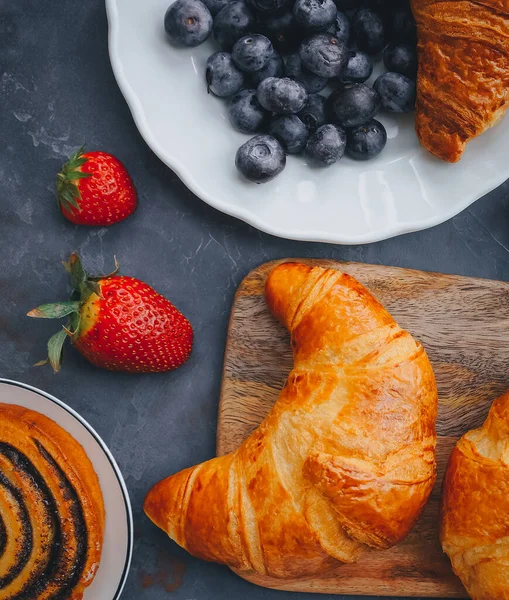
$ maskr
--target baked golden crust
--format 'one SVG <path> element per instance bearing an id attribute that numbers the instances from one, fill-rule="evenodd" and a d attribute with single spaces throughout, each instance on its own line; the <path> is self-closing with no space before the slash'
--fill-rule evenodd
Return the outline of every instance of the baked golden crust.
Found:
<path id="1" fill-rule="evenodd" d="M 471 431 L 462 437 L 451 454 L 444 482 L 441 519 L 441 540 L 443 548 L 450 558 L 454 571 L 460 578 L 473 600 L 509 600 L 509 392 L 494 402 L 483 428 Z"/>
<path id="2" fill-rule="evenodd" d="M 493 125 L 503 116 L 509 101 L 509 0 L 484 0 L 476 2 L 468 0 L 411 0 L 412 8 L 417 24 L 419 65 L 415 119 L 417 135 L 421 143 L 429 152 L 446 161 L 457 162 L 461 157 L 467 143 Z"/>
<path id="3" fill-rule="evenodd" d="M 260 427 L 233 453 L 185 470 L 158 483 L 149 493 L 144 504 L 147 515 L 175 541 L 196 556 L 226 564 L 234 568 L 282 578 L 292 578 L 324 572 L 339 562 L 354 562 L 366 547 L 386 548 L 402 540 L 414 524 L 428 498 L 435 480 L 435 460 L 437 396 L 434 375 L 423 347 L 397 325 L 387 311 L 353 278 L 335 270 L 288 263 L 274 267 L 266 282 L 266 297 L 269 308 L 290 330 L 295 364 L 275 406 Z"/>
<path id="4" fill-rule="evenodd" d="M 97 476 L 89 459 L 80 444 L 52 420 L 37 412 L 13 404 L 0 404 L 0 582 L 0 600 L 22 597 L 27 600 L 44 600 L 54 598 L 80 600 L 86 587 L 91 584 L 99 565 L 102 549 L 105 516 L 102 496 Z"/>

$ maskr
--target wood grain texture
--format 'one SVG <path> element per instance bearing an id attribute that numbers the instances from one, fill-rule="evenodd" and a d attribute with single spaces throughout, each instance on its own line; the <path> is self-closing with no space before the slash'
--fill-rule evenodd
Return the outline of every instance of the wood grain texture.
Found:
<path id="1" fill-rule="evenodd" d="M 255 584 L 276 589 L 324 593 L 453 598 L 466 598 L 467 594 L 442 551 L 438 539 L 438 515 L 442 478 L 452 446 L 465 431 L 480 426 L 485 419 L 492 401 L 509 388 L 509 283 L 453 276 L 382 266 L 319 260 L 294 259 L 304 263 L 339 269 L 353 275 L 379 299 L 401 325 L 423 343 L 435 371 L 439 391 L 438 442 L 438 479 L 429 503 L 415 528 L 404 542 L 391 550 L 372 552 L 353 565 L 343 565 L 320 577 L 283 581 L 254 574 L 239 574 Z M 284 382 L 292 367 L 292 356 L 288 332 L 268 313 L 263 295 L 265 278 L 272 267 L 283 260 L 264 264 L 250 273 L 239 286 L 233 306 L 226 347 L 217 436 L 217 454 L 221 455 L 236 449 L 261 422 L 277 399 Z"/>

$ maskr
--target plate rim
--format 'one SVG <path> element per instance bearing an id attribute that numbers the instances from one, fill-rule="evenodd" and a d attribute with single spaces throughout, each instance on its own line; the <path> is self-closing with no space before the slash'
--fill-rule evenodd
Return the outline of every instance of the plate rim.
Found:
<path id="1" fill-rule="evenodd" d="M 119 32 L 120 30 L 117 0 L 105 0 L 108 25 L 108 50 L 113 73 L 120 90 L 127 104 L 137 128 L 145 142 L 161 161 L 172 170 L 190 191 L 200 199 L 217 210 L 238 219 L 263 232 L 280 238 L 292 240 L 343 245 L 352 245 L 374 243 L 409 233 L 425 230 L 439 225 L 451 219 L 508 180 L 509 173 L 500 175 L 481 187 L 481 191 L 474 198 L 460 202 L 450 210 L 435 216 L 412 223 L 398 223 L 386 229 L 378 229 L 355 235 L 339 234 L 335 235 L 327 232 L 301 229 L 289 231 L 275 227 L 246 208 L 226 203 L 210 194 L 195 181 L 190 170 L 174 155 L 163 149 L 153 136 L 146 119 L 142 103 L 126 77 L 118 49 Z"/>
<path id="2" fill-rule="evenodd" d="M 127 547 L 123 570 L 117 589 L 112 600 L 118 600 L 123 592 L 129 573 L 132 560 L 134 540 L 134 523 L 131 503 L 127 487 L 120 469 L 113 455 L 101 437 L 91 425 L 78 413 L 72 408 L 54 396 L 38 388 L 22 382 L 0 377 L 0 383 L 22 388 L 35 393 L 54 403 L 64 410 L 76 420 L 89 432 L 100 447 L 108 460 L 118 481 L 122 493 L 127 515 Z"/>

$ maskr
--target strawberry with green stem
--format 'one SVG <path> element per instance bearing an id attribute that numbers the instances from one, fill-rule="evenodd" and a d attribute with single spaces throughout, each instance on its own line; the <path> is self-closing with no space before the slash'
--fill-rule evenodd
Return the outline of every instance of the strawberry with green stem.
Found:
<path id="1" fill-rule="evenodd" d="M 42 305 L 28 313 L 29 317 L 58 319 L 68 317 L 67 324 L 48 341 L 48 358 L 39 364 L 50 363 L 56 372 L 60 371 L 64 343 L 68 337 L 72 344 L 88 361 L 101 368 L 132 372 L 153 372 L 168 371 L 179 367 L 189 358 L 193 343 L 193 330 L 188 320 L 176 309 L 172 303 L 146 284 L 135 278 L 117 275 L 118 265 L 113 273 L 105 276 L 91 277 L 84 270 L 79 256 L 73 253 L 65 267 L 70 272 L 73 289 L 73 293 L 68 301 Z"/>
<path id="2" fill-rule="evenodd" d="M 116 223 L 128 217 L 136 210 L 138 201 L 135 187 L 124 165 L 113 155 L 103 152 L 84 152 L 82 146 L 63 166 L 57 177 L 56 185 L 58 202 L 62 214 L 69 220 L 75 224 L 96 226 L 108 226 Z"/>

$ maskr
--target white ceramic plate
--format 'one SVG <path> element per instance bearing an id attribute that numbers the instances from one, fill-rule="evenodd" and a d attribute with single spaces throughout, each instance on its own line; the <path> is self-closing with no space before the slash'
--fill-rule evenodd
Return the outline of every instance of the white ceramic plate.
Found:
<path id="1" fill-rule="evenodd" d="M 120 471 L 113 457 L 103 441 L 90 425 L 72 409 L 56 398 L 42 391 L 25 384 L 0 378 L 0 402 L 19 405 L 41 413 L 52 419 L 74 437 L 83 447 L 92 463 L 100 481 L 106 512 L 104 543 L 100 565 L 94 580 L 84 593 L 84 600 L 118 600 L 126 581 L 131 561 L 133 544 L 133 524 L 131 508 L 127 489 Z"/>
<path id="2" fill-rule="evenodd" d="M 282 174 L 270 183 L 258 186 L 244 181 L 237 175 L 234 163 L 235 151 L 249 137 L 233 130 L 228 121 L 225 102 L 207 95 L 204 80 L 204 67 L 207 57 L 217 49 L 211 40 L 196 49 L 178 49 L 171 46 L 164 34 L 163 17 L 170 0 L 106 0 L 110 27 L 110 56 L 117 81 L 129 105 L 138 128 L 150 147 L 183 181 L 196 195 L 219 210 L 237 217 L 268 233 L 294 239 L 348 244 L 371 242 L 436 225 L 452 217 L 480 197 L 504 182 L 509 176 L 509 118 L 505 119 L 497 126 L 472 142 L 459 163 L 451 165 L 434 158 L 421 148 L 414 133 L 412 117 L 383 115 L 379 118 L 387 127 L 389 140 L 384 152 L 371 162 L 357 162 L 346 158 L 326 169 L 309 168 L 302 157 L 290 157 Z"/>

